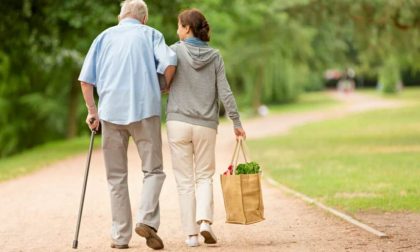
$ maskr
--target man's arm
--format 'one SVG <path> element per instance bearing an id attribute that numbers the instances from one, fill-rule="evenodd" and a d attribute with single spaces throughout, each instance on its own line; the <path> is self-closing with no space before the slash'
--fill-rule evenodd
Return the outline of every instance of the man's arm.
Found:
<path id="1" fill-rule="evenodd" d="M 98 130 L 99 126 L 99 118 L 95 102 L 93 88 L 94 90 L 93 85 L 85 82 L 81 82 L 81 87 L 83 95 L 88 111 L 88 115 L 86 119 L 86 122 L 90 128 L 90 129 L 94 130 L 92 129 Z M 92 118 L 94 121 L 91 123 Z"/>
<path id="2" fill-rule="evenodd" d="M 169 65 L 166 69 L 164 73 L 166 85 L 165 89 L 168 90 L 170 89 L 171 83 L 175 74 L 176 71 L 176 67 L 172 65 Z"/>
<path id="3" fill-rule="evenodd" d="M 93 90 L 97 80 L 96 69 L 96 65 L 99 45 L 102 37 L 100 34 L 93 42 L 86 56 L 78 79 L 81 83 L 81 87 L 83 95 L 86 105 L 88 109 L 88 114 L 86 120 L 86 122 L 91 130 L 95 129 L 98 130 L 100 124 L 98 114 L 95 103 Z M 90 122 L 93 118 L 95 120 L 91 123 Z"/>
<path id="4" fill-rule="evenodd" d="M 155 59 L 158 63 L 157 68 L 157 73 L 164 75 L 165 79 L 165 86 L 164 91 L 168 91 L 172 80 L 176 70 L 177 61 L 177 57 L 175 53 L 166 45 L 163 35 L 159 32 L 156 31 L 153 35 L 154 37 L 154 51 Z"/>

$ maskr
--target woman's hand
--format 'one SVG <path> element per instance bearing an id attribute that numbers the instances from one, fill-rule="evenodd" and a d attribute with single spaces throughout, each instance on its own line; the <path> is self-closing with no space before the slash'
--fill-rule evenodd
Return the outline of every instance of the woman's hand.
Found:
<path id="1" fill-rule="evenodd" d="M 235 128 L 234 130 L 235 136 L 236 134 L 237 139 L 241 137 L 244 139 L 246 139 L 246 134 L 244 130 L 242 129 L 244 128 Z"/>

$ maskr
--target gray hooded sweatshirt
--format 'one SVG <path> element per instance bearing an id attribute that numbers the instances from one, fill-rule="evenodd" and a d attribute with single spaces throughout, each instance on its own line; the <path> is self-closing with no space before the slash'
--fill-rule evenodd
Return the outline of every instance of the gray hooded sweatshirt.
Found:
<path id="1" fill-rule="evenodd" d="M 170 47 L 177 55 L 178 61 L 177 70 L 171 85 L 167 107 L 167 121 L 180 121 L 196 125 L 217 129 L 219 122 L 219 100 L 222 102 L 230 119 L 232 120 L 235 128 L 242 127 L 236 103 L 225 74 L 224 63 L 222 58 L 218 51 L 208 46 L 197 46 L 184 42 L 178 42 Z"/>

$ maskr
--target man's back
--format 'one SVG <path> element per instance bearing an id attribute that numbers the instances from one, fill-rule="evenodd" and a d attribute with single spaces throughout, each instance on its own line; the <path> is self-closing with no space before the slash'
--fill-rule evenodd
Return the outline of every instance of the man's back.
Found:
<path id="1" fill-rule="evenodd" d="M 92 84 L 96 86 L 99 97 L 99 113 L 100 119 L 114 123 L 125 125 L 153 116 L 159 116 L 161 111 L 160 106 L 160 90 L 156 73 L 163 73 L 168 65 L 176 63 L 176 55 L 166 46 L 162 34 L 153 28 L 143 25 L 135 19 L 125 18 L 117 25 L 106 30 L 97 37 L 91 46 L 79 79 Z"/>

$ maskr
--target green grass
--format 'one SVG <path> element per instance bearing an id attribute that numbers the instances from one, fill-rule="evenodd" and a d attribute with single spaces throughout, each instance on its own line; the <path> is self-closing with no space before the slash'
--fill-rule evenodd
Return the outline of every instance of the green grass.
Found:
<path id="1" fill-rule="evenodd" d="M 357 92 L 382 98 L 389 99 L 398 99 L 408 101 L 414 101 L 414 102 L 418 100 L 419 91 L 415 91 L 419 89 L 418 88 L 408 87 L 399 92 L 393 94 L 383 93 L 377 90 L 378 89 L 370 88 L 358 89 Z"/>
<path id="2" fill-rule="evenodd" d="M 327 204 L 349 212 L 368 211 L 405 211 L 420 212 L 420 89 L 409 89 L 392 99 L 409 101 L 410 106 L 396 109 L 367 112 L 342 119 L 338 119 L 311 124 L 294 129 L 288 135 L 254 141 L 250 141 L 250 147 L 254 151 L 253 155 L 269 175 L 278 181 L 298 191 L 318 199 Z"/>
<path id="3" fill-rule="evenodd" d="M 297 101 L 289 103 L 279 104 L 274 104 L 268 105 L 270 115 L 275 114 L 275 115 L 282 114 L 297 112 L 306 112 L 331 107 L 339 104 L 339 102 L 335 100 L 325 92 L 308 92 L 300 95 Z M 255 117 L 255 115 L 252 108 L 245 108 L 241 105 L 241 101 L 242 97 L 236 97 L 237 100 L 242 120 L 243 119 L 249 119 Z M 225 118 L 221 118 L 223 122 L 226 121 Z"/>
<path id="4" fill-rule="evenodd" d="M 305 112 L 309 111 L 322 109 L 334 106 L 339 104 L 339 102 L 335 100 L 331 97 L 325 92 L 311 92 L 309 93 L 302 94 L 299 98 L 296 103 L 290 103 L 286 104 L 274 105 L 269 106 L 270 112 L 275 114 L 279 114 L 295 112 Z"/>
<path id="5" fill-rule="evenodd" d="M 52 163 L 77 154 L 88 152 L 90 137 L 88 136 L 84 136 L 75 139 L 53 142 L 40 146 L 19 154 L 6 158 L 0 159 L 0 181 L 3 181 L 15 178 L 22 175 L 35 171 Z M 100 137 L 95 137 L 95 147 L 100 146 Z"/>

